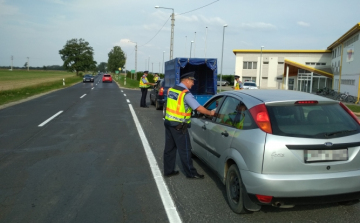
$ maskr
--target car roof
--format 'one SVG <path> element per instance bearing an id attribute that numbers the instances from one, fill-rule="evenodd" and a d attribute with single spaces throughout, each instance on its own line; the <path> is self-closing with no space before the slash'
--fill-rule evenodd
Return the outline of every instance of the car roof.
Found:
<path id="1" fill-rule="evenodd" d="M 255 100 L 257 99 L 259 104 L 260 103 L 274 103 L 291 102 L 303 100 L 313 100 L 330 103 L 339 103 L 337 102 L 328 98 L 308 93 L 296 91 L 288 90 L 281 90 L 260 89 L 256 90 L 249 90 L 231 91 L 227 91 L 220 93 L 223 94 L 228 95 L 232 95 L 236 97 L 245 98 L 251 97 Z"/>

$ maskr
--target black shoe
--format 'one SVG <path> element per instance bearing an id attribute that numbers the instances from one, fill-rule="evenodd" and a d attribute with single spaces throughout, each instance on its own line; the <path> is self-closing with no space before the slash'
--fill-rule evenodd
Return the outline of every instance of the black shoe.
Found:
<path id="1" fill-rule="evenodd" d="M 191 176 L 187 176 L 187 178 L 192 179 L 204 179 L 204 175 L 196 173 L 195 175 Z"/>
<path id="2" fill-rule="evenodd" d="M 165 177 L 169 177 L 174 176 L 179 174 L 179 171 L 173 171 L 172 173 L 165 175 Z"/>
<path id="3" fill-rule="evenodd" d="M 144 106 L 144 108 L 149 108 L 149 106 Z"/>

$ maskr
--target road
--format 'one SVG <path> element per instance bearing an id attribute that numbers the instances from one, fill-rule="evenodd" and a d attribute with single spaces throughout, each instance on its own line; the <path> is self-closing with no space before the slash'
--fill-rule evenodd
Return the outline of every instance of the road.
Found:
<path id="1" fill-rule="evenodd" d="M 57 91 L 30 101 L 0 110 L 0 222 L 169 222 L 166 210 L 167 203 L 163 204 L 157 185 L 158 178 L 153 176 L 142 139 L 145 137 L 159 167 L 162 171 L 162 157 L 164 146 L 164 129 L 161 111 L 155 110 L 154 106 L 147 108 L 140 108 L 140 91 L 120 88 L 114 83 L 101 83 L 99 76 L 94 83 L 81 83 L 69 88 Z M 297 206 L 291 209 L 280 209 L 272 207 L 263 207 L 261 211 L 250 214 L 238 215 L 231 211 L 226 200 L 225 187 L 213 172 L 195 157 L 194 164 L 200 173 L 205 174 L 205 180 L 188 180 L 182 172 L 177 176 L 164 179 L 179 216 L 183 222 L 360 222 L 359 214 L 360 204 L 346 205 L 333 204 Z M 132 107 L 145 135 L 139 134 L 131 112 Z M 41 127 L 38 126 L 62 110 L 62 112 Z M 181 170 L 180 161 L 177 159 L 177 166 Z"/>

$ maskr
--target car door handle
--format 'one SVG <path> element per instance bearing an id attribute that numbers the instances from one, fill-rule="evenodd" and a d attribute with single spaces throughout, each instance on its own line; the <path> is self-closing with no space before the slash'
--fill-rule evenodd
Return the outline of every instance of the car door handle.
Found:
<path id="1" fill-rule="evenodd" d="M 230 136 L 229 135 L 227 131 L 225 131 L 220 134 L 226 137 Z"/>

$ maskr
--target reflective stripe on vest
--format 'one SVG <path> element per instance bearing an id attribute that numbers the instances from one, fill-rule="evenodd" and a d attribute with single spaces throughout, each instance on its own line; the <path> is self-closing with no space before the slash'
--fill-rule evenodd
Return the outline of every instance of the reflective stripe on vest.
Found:
<path id="1" fill-rule="evenodd" d="M 170 88 L 168 92 L 166 107 L 166 112 L 165 119 L 170 120 L 168 121 L 183 122 L 190 123 L 191 114 L 192 110 L 190 106 L 186 112 L 185 109 L 185 104 L 184 100 L 185 96 L 188 91 L 187 89 L 181 90 L 176 89 L 174 88 Z M 184 88 L 178 87 L 179 88 L 183 89 Z"/>
<path id="2" fill-rule="evenodd" d="M 147 85 L 143 83 L 142 78 L 141 76 L 139 84 L 140 89 L 141 88 L 149 88 L 150 86 L 151 85 Z M 145 79 L 147 82 L 148 84 L 148 80 L 146 76 Z"/>

